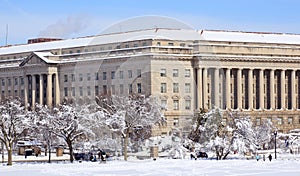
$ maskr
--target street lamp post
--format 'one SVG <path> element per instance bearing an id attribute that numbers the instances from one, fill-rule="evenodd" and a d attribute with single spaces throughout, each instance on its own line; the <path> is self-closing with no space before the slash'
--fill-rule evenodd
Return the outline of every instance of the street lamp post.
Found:
<path id="1" fill-rule="evenodd" d="M 274 132 L 275 140 L 275 159 L 277 159 L 276 145 L 276 141 L 277 131 Z"/>

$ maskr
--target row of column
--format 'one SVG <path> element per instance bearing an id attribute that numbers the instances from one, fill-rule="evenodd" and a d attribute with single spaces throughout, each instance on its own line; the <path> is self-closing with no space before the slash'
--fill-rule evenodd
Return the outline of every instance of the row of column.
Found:
<path id="1" fill-rule="evenodd" d="M 254 69 L 246 69 L 234 68 L 236 71 L 236 76 L 233 75 L 231 68 L 213 68 L 213 69 L 213 74 L 209 75 L 211 76 L 210 83 L 208 77 L 208 70 L 212 68 L 197 68 L 197 108 L 203 108 L 208 109 L 213 105 L 220 108 L 220 98 L 225 105 L 224 109 L 225 108 L 237 108 L 246 109 L 243 106 L 243 100 L 246 101 L 246 94 L 247 96 L 247 101 L 248 109 L 255 109 L 253 102 L 254 98 L 259 100 L 255 100 L 259 105 L 259 109 L 264 109 L 265 103 L 265 97 L 267 93 L 264 92 L 266 88 L 263 86 L 268 86 L 269 104 L 269 109 L 276 109 L 275 104 L 275 70 L 270 68 L 269 73 L 269 84 L 271 85 L 266 85 L 264 75 L 264 69 L 255 69 L 259 71 L 255 85 L 253 79 L 254 76 L 253 71 Z M 281 98 L 276 101 L 281 104 L 281 108 L 286 108 L 286 77 L 285 70 L 280 70 L 280 81 L 278 79 L 276 83 L 280 82 L 279 88 L 280 88 L 280 92 L 277 91 L 277 98 L 280 97 Z M 291 107 L 296 109 L 297 105 L 296 98 L 298 95 L 296 92 L 296 70 L 291 70 L 290 83 L 291 85 L 290 89 Z M 247 71 L 248 75 L 247 74 L 248 79 L 243 81 L 242 71 Z M 254 94 L 253 88 L 254 84 L 258 89 Z M 235 99 L 235 105 L 231 104 L 233 99 Z M 243 89 L 242 85 L 244 85 L 245 92 L 243 95 Z M 220 82 L 222 87 L 220 96 Z M 209 92 L 209 88 L 212 88 L 211 92 Z M 232 86 L 236 86 L 233 89 Z M 212 85 L 209 87 L 207 86 Z"/>
<path id="2" fill-rule="evenodd" d="M 53 103 L 57 106 L 60 102 L 60 94 L 59 81 L 58 74 L 35 74 L 31 75 L 27 75 L 23 77 L 18 77 L 18 87 L 16 90 L 15 86 L 16 86 L 14 82 L 16 77 L 12 78 L 3 78 L 5 82 L 4 91 L 2 87 L 0 94 L 1 92 L 1 98 L 4 98 L 10 96 L 15 97 L 19 97 L 24 98 L 24 103 L 26 107 L 29 103 L 32 108 L 34 108 L 35 103 L 43 104 L 47 104 L 47 106 L 52 107 Z M 8 81 L 10 79 L 11 79 L 11 83 L 9 85 Z M 21 91 L 23 90 L 24 91 L 23 96 L 21 92 Z M 46 91 L 46 96 L 44 96 L 44 91 Z M 18 91 L 18 94 L 15 94 L 15 91 Z M 37 92 L 39 96 L 38 98 L 37 96 Z M 45 99 L 46 101 L 43 100 Z"/>

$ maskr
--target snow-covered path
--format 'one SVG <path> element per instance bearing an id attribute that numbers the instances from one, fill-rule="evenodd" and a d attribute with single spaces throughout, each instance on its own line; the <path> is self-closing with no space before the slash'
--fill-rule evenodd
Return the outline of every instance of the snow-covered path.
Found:
<path id="1" fill-rule="evenodd" d="M 90 162 L 77 163 L 69 164 L 71 163 L 36 164 L 32 163 L 20 164 L 15 163 L 12 167 L 0 165 L 0 175 L 3 176 L 75 176 L 117 176 L 115 175 L 128 176 L 136 175 L 143 176 L 165 176 L 169 175 L 176 176 L 190 176 L 209 175 L 218 176 L 229 175 L 233 176 L 242 175 L 259 175 L 264 176 L 268 175 L 273 176 L 282 176 L 286 175 L 291 176 L 300 176 L 300 161 L 292 160 L 279 160 L 271 162 L 267 161 L 243 160 L 228 160 L 224 161 L 208 160 L 182 160 L 160 159 L 156 161 L 150 160 L 137 161 L 139 160 L 125 162 L 123 161 L 110 161 L 105 164 L 94 163 Z"/>

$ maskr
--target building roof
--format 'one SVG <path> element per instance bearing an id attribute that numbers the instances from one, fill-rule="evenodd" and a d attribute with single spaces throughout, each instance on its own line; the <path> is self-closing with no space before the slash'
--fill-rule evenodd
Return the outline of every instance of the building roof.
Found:
<path id="1" fill-rule="evenodd" d="M 128 32 L 109 34 L 87 37 L 71 39 L 41 43 L 38 43 L 5 47 L 0 48 L 0 55 L 10 54 L 15 53 L 20 53 L 36 51 L 48 51 L 52 49 L 68 48 L 79 47 L 104 44 L 113 43 L 119 43 L 137 40 L 152 39 L 158 39 L 181 40 L 194 40 L 201 39 L 197 31 L 193 30 L 157 29 L 149 29 L 147 30 L 141 30 Z"/>
<path id="2" fill-rule="evenodd" d="M 274 33 L 270 33 L 250 32 L 230 31 L 207 30 L 202 30 L 204 31 L 199 31 L 200 35 L 202 36 L 204 40 L 213 41 L 223 41 L 240 42 L 244 42 L 265 43 L 270 43 L 289 44 L 300 44 L 300 35 L 298 34 L 294 34 Z"/>
<path id="3" fill-rule="evenodd" d="M 38 51 L 48 51 L 54 49 L 72 48 L 77 47 L 81 47 L 104 44 L 115 43 L 119 43 L 138 40 L 153 39 L 181 40 L 192 41 L 213 41 L 244 42 L 267 43 L 295 44 L 300 44 L 300 35 L 293 34 L 273 33 L 244 32 L 234 31 L 227 31 L 205 30 L 198 31 L 194 30 L 186 29 L 167 29 L 155 28 L 153 29 L 137 30 L 135 31 L 116 33 L 99 35 L 95 36 L 86 37 L 56 41 L 41 43 L 28 44 L 5 47 L 0 48 L 0 55 L 31 52 Z"/>

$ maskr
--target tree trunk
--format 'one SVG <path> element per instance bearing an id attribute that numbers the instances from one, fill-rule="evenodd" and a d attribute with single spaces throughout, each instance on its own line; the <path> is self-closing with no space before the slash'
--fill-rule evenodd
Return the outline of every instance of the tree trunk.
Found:
<path id="1" fill-rule="evenodd" d="M 223 160 L 225 160 L 229 154 L 231 152 L 227 151 L 228 152 L 224 155 Z"/>
<path id="2" fill-rule="evenodd" d="M 8 161 L 7 165 L 10 166 L 12 165 L 12 148 L 11 146 L 8 150 L 7 148 L 8 154 Z"/>
<path id="3" fill-rule="evenodd" d="M 72 141 L 70 139 L 69 141 L 68 139 L 67 144 L 69 148 L 70 154 L 70 161 L 72 164 L 74 160 L 73 155 Z"/>
<path id="4" fill-rule="evenodd" d="M 128 150 L 127 152 L 128 140 L 128 136 L 127 133 L 124 139 L 124 147 L 123 145 L 124 149 L 124 160 L 127 161 L 127 154 Z"/>
<path id="5" fill-rule="evenodd" d="M 131 130 L 127 129 L 125 134 L 124 141 L 124 147 L 123 145 L 124 149 L 124 160 L 127 161 L 128 155 L 127 156 L 128 150 L 127 146 L 128 147 L 129 133 L 129 131 Z"/>

